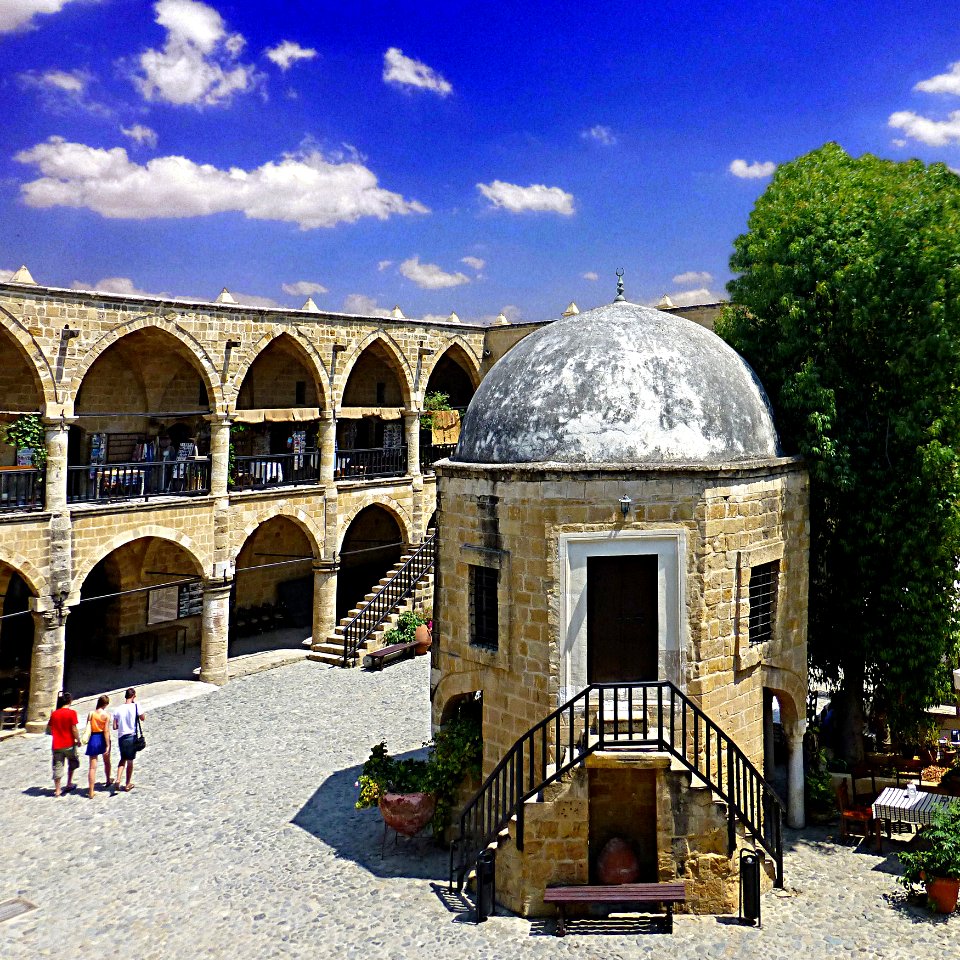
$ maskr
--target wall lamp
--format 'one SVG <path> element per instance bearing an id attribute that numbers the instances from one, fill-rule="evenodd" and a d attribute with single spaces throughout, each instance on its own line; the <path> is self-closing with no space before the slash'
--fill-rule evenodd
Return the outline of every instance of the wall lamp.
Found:
<path id="1" fill-rule="evenodd" d="M 62 626 L 65 620 L 66 616 L 64 608 L 69 595 L 68 591 L 62 591 L 51 597 L 58 620 L 58 624 Z"/>
<path id="2" fill-rule="evenodd" d="M 72 339 L 81 335 L 81 331 L 77 329 L 71 329 L 67 324 L 61 331 L 62 338 L 66 340 Z"/>
<path id="3" fill-rule="evenodd" d="M 632 501 L 630 497 L 624 494 L 618 501 L 622 515 L 624 520 L 626 520 L 629 514 L 630 509 L 632 505 Z"/>

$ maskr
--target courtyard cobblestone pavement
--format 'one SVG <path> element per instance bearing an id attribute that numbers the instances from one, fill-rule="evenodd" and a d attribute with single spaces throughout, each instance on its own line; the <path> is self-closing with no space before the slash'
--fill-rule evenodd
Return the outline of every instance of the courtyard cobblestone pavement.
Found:
<path id="1" fill-rule="evenodd" d="M 52 956 L 172 960 L 220 957 L 255 960 L 266 957 L 460 960 L 465 957 L 754 958 L 864 958 L 946 960 L 960 955 L 960 914 L 947 921 L 906 903 L 896 883 L 897 862 L 886 842 L 883 855 L 834 842 L 832 827 L 787 832 L 786 891 L 764 896 L 762 929 L 740 927 L 733 918 L 677 916 L 674 936 L 644 931 L 636 919 L 573 927 L 565 940 L 553 938 L 553 922 L 499 915 L 475 926 L 465 901 L 446 895 L 446 855 L 425 841 L 389 842 L 381 860 L 382 824 L 377 810 L 355 811 L 355 780 L 372 744 L 385 738 L 394 754 L 418 749 L 429 736 L 428 657 L 370 674 L 300 663 L 239 679 L 220 690 L 159 708 L 144 722 L 148 747 L 137 764 L 134 791 L 115 796 L 99 791 L 92 802 L 80 790 L 55 801 L 51 796 L 49 742 L 45 736 L 0 742 L 0 900 L 23 896 L 39 909 L 0 924 L 0 958 L 15 960 Z"/>

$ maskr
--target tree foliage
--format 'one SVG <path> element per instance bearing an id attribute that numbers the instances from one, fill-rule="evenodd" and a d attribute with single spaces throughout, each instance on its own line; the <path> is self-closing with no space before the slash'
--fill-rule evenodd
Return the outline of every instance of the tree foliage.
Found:
<path id="1" fill-rule="evenodd" d="M 840 684 L 852 705 L 862 704 L 865 685 L 874 685 L 877 703 L 893 727 L 916 720 L 925 707 L 947 698 L 958 647 L 957 575 L 960 535 L 960 179 L 942 164 L 895 163 L 867 155 L 854 159 L 832 143 L 782 166 L 753 209 L 746 233 L 737 238 L 730 268 L 738 275 L 729 285 L 732 303 L 716 328 L 752 364 L 772 400 L 784 449 L 805 456 L 811 475 L 810 651 L 812 665 Z"/>

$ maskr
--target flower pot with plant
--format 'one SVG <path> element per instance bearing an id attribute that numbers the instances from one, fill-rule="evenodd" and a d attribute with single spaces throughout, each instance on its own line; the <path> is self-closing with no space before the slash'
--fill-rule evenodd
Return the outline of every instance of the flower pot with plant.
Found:
<path id="1" fill-rule="evenodd" d="M 931 824 L 922 831 L 920 849 L 897 854 L 903 867 L 903 874 L 897 880 L 908 892 L 914 892 L 914 888 L 922 884 L 925 889 L 931 908 L 942 913 L 951 913 L 956 909 L 960 887 L 960 801 L 955 801 L 933 812 Z"/>

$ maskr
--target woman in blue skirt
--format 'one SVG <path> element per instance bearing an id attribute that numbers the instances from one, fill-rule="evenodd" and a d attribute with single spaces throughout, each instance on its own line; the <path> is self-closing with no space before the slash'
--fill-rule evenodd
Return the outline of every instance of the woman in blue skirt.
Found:
<path id="1" fill-rule="evenodd" d="M 86 750 L 86 754 L 89 758 L 89 787 L 88 796 L 92 799 L 94 795 L 98 757 L 103 755 L 106 780 L 106 786 L 111 784 L 110 729 L 111 717 L 106 708 L 109 703 L 109 696 L 101 695 L 97 702 L 96 708 L 88 717 L 91 733 Z"/>

